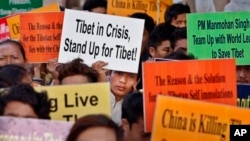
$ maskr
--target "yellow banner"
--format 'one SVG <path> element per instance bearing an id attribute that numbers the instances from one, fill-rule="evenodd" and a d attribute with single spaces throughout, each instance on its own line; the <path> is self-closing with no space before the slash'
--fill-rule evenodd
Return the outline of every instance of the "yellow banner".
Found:
<path id="1" fill-rule="evenodd" d="M 91 114 L 104 114 L 110 116 L 111 116 L 110 95 L 110 90 L 109 83 L 91 83 L 93 84 L 71 85 L 55 86 L 33 87 L 38 91 L 47 91 L 49 98 L 51 102 L 51 113 L 50 115 L 52 119 L 53 120 L 74 121 L 79 118 L 86 115 Z"/>
<path id="2" fill-rule="evenodd" d="M 157 97 L 156 110 L 154 120 L 152 136 L 151 141 L 183 141 L 181 140 L 189 141 L 230 141 L 230 125 L 246 124 L 250 124 L 250 109 L 239 108 L 232 106 L 227 106 L 225 105 L 199 101 L 179 98 L 167 96 L 158 95 Z"/>
<path id="3" fill-rule="evenodd" d="M 164 14 L 167 8 L 168 7 L 173 4 L 172 0 L 108 0 L 108 6 L 107 13 L 109 14 L 123 16 L 128 16 L 134 13 L 139 12 L 146 13 L 153 18 L 156 22 L 157 23 L 164 22 Z"/>
<path id="4" fill-rule="evenodd" d="M 11 38 L 14 39 L 20 39 L 20 34 L 19 30 L 20 26 L 20 18 L 19 13 L 18 15 L 14 15 L 9 17 L 8 19 L 7 17 L 7 23 L 9 27 L 10 35 Z M 59 12 L 60 10 L 59 4 L 57 3 L 53 3 L 48 5 L 47 5 L 43 7 L 32 10 L 30 12 L 34 13 L 37 12 Z"/>

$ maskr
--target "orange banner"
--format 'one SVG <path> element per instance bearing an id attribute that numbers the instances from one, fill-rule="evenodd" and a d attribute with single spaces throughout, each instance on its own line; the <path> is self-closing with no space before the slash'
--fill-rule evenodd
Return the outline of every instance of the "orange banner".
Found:
<path id="1" fill-rule="evenodd" d="M 229 137 L 230 129 L 230 125 L 250 124 L 250 109 L 239 108 L 232 106 L 211 103 L 199 101 L 185 99 L 167 96 L 158 95 L 157 98 L 156 108 L 153 128 L 151 140 L 154 141 L 183 141 L 181 140 L 190 141 L 230 141 L 230 135 Z"/>
<path id="2" fill-rule="evenodd" d="M 20 34 L 19 30 L 20 22 L 20 17 L 18 13 L 17 15 L 13 15 L 7 18 L 7 22 L 9 27 L 10 27 L 10 35 L 12 39 L 20 39 Z M 59 5 L 56 1 L 56 3 L 54 3 L 47 5 L 43 7 L 37 8 L 30 11 L 28 11 L 33 13 L 38 12 L 59 12 L 60 10 Z"/>
<path id="3" fill-rule="evenodd" d="M 53 58 L 57 58 L 59 53 L 59 49 L 61 36 L 62 28 L 64 13 L 62 12 L 49 12 L 47 13 L 26 13 L 20 14 L 20 39 L 23 44 L 24 44 L 26 55 L 27 53 L 28 62 L 34 63 L 49 62 L 47 61 Z"/>
<path id="4" fill-rule="evenodd" d="M 145 119 L 145 131 L 150 132 L 152 128 L 153 117 L 155 108 L 156 95 L 160 94 L 173 96 L 207 101 L 212 102 L 234 105 L 237 106 L 236 79 L 236 68 L 234 59 L 225 59 L 221 60 L 201 60 L 179 61 L 153 62 L 143 63 L 143 81 L 144 95 Z"/>
<path id="5" fill-rule="evenodd" d="M 157 23 L 164 22 L 164 14 L 166 10 L 166 8 L 170 6 L 172 4 L 172 0 L 159 0 L 160 4 L 156 3 L 159 1 L 155 0 L 135 0 L 137 1 L 131 0 L 108 0 L 108 6 L 107 13 L 109 14 L 123 16 L 128 16 L 134 13 L 139 12 L 146 13 L 153 18 L 156 22 Z"/>

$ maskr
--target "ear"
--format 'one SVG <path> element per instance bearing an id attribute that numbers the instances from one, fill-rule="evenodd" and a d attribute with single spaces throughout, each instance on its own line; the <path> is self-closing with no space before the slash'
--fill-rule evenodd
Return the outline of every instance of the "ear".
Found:
<path id="1" fill-rule="evenodd" d="M 135 84 L 133 86 L 133 91 L 137 91 L 137 86 L 141 79 L 139 78 Z"/>
<path id="2" fill-rule="evenodd" d="M 122 128 L 125 133 L 129 131 L 129 121 L 128 123 L 127 119 L 122 119 Z"/>
<path id="3" fill-rule="evenodd" d="M 155 57 L 155 52 L 156 52 L 154 47 L 149 47 L 149 54 L 153 57 Z"/>

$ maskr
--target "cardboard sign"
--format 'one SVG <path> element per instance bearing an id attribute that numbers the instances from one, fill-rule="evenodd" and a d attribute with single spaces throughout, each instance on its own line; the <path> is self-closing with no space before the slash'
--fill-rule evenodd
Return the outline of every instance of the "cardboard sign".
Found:
<path id="1" fill-rule="evenodd" d="M 49 97 L 52 104 L 51 110 L 51 114 L 50 115 L 53 120 L 74 121 L 80 117 L 90 114 L 104 114 L 110 116 L 111 116 L 110 95 L 110 90 L 109 83 L 97 83 L 93 84 L 73 85 L 56 86 L 38 87 L 33 87 L 37 90 L 40 91 L 44 90 L 48 92 Z"/>
<path id="2" fill-rule="evenodd" d="M 236 100 L 237 96 L 236 89 L 236 68 L 234 59 L 226 59 L 222 60 L 200 60 L 178 61 L 171 61 L 151 62 L 143 64 L 143 73 L 144 103 L 145 131 L 150 132 L 152 128 L 153 117 L 155 108 L 156 96 L 158 94 L 200 100 L 219 103 L 228 104 L 236 106 Z"/>
<path id="3" fill-rule="evenodd" d="M 108 3 L 107 13 L 109 14 L 116 15 L 125 16 L 129 16 L 132 14 L 137 12 L 144 13 L 148 14 L 150 16 L 158 23 L 164 22 L 164 14 L 167 8 L 168 7 L 172 4 L 172 0 L 159 0 L 159 6 L 158 4 L 158 0 L 136 0 L 138 1 L 130 0 L 120 0 L 115 1 L 109 0 Z"/>
<path id="4" fill-rule="evenodd" d="M 250 109 L 239 108 L 232 106 L 228 106 L 224 105 L 205 102 L 179 98 L 159 95 L 158 94 L 157 99 L 152 136 L 151 141 L 183 141 L 181 140 L 189 141 L 230 141 L 229 132 L 230 125 L 250 124 Z"/>
<path id="5" fill-rule="evenodd" d="M 3 141 L 32 141 L 61 141 L 65 141 L 66 138 L 69 133 L 71 127 L 72 127 L 73 123 L 69 122 L 55 121 L 36 119 L 26 118 L 3 117 L 0 117 L 0 125 L 1 123 L 0 130 L 0 140 Z"/>
<path id="6" fill-rule="evenodd" d="M 225 58 L 236 58 L 236 65 L 250 65 L 250 50 L 249 46 L 250 40 L 250 35 L 249 33 L 250 29 L 249 12 L 225 12 L 217 13 L 188 14 L 187 18 L 188 48 L 188 53 L 191 53 L 199 59 L 205 59 L 214 58 L 218 59 Z"/>
<path id="7" fill-rule="evenodd" d="M 59 63 L 64 63 L 72 60 L 79 57 L 83 59 L 86 64 L 90 65 L 98 60 L 108 62 L 107 69 L 122 71 L 128 72 L 137 73 L 138 69 L 140 54 L 144 24 L 144 20 L 110 15 L 105 14 L 101 14 L 83 11 L 66 9 L 64 18 L 62 35 L 60 47 L 59 58 Z"/>
<path id="8" fill-rule="evenodd" d="M 50 59 L 58 57 L 60 41 L 61 37 L 62 25 L 64 14 L 63 12 L 51 12 L 47 13 L 26 13 L 20 14 L 20 20 L 22 21 L 20 24 L 20 37 L 21 41 L 24 45 L 25 51 L 27 55 L 28 61 L 29 62 L 35 63 L 48 62 Z"/>
<path id="9" fill-rule="evenodd" d="M 20 26 L 20 18 L 19 13 L 18 15 L 14 15 L 7 18 L 7 23 L 10 28 L 10 35 L 12 39 L 20 39 L 20 30 L 19 32 Z M 60 11 L 59 4 L 57 3 L 54 3 L 47 5 L 43 7 L 34 9 L 28 12 L 34 13 L 35 12 L 58 12 Z"/>
<path id="10" fill-rule="evenodd" d="M 32 10 L 34 8 L 38 8 L 42 6 L 43 4 L 43 0 L 1 0 L 0 9 L 0 17 L 3 17 L 8 15 L 11 14 L 24 12 Z"/>
<path id="11" fill-rule="evenodd" d="M 4 39 L 9 39 L 10 37 L 9 28 L 7 24 L 6 17 L 4 18 L 0 18 L 0 41 Z"/>
<path id="12" fill-rule="evenodd" d="M 239 107 L 250 108 L 250 84 L 237 84 L 237 92 L 238 96 L 237 100 L 237 104 Z"/>

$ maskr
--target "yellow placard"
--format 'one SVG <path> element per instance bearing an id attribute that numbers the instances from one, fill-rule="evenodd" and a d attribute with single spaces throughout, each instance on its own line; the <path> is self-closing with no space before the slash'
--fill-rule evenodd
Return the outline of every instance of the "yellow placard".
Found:
<path id="1" fill-rule="evenodd" d="M 185 99 L 174 97 L 159 95 L 158 94 L 157 99 L 156 108 L 152 133 L 152 141 L 207 141 L 230 141 L 230 125 L 250 124 L 250 109 L 240 108 L 219 104 L 217 104 L 195 100 Z"/>
<path id="2" fill-rule="evenodd" d="M 50 115 L 52 120 L 74 121 L 79 118 L 86 115 L 91 114 L 104 114 L 108 116 L 111 116 L 110 100 L 110 90 L 109 83 L 93 83 L 91 84 L 72 85 L 56 86 L 55 86 L 33 87 L 38 91 L 47 91 L 49 98 L 51 102 L 51 113 Z"/>
<path id="3" fill-rule="evenodd" d="M 20 30 L 19 32 L 20 24 L 20 18 L 19 13 L 18 15 L 14 15 L 7 18 L 7 23 L 9 27 L 10 37 L 13 39 L 20 39 Z M 59 4 L 56 2 L 57 3 L 53 3 L 40 8 L 39 8 L 29 11 L 33 13 L 38 12 L 59 12 L 60 10 Z"/>
<path id="4" fill-rule="evenodd" d="M 172 0 L 108 0 L 108 6 L 107 13 L 109 14 L 123 16 L 128 16 L 132 14 L 137 12 L 146 13 L 153 18 L 156 22 L 157 23 L 164 22 L 164 14 L 167 8 L 168 7 L 173 3 Z"/>

